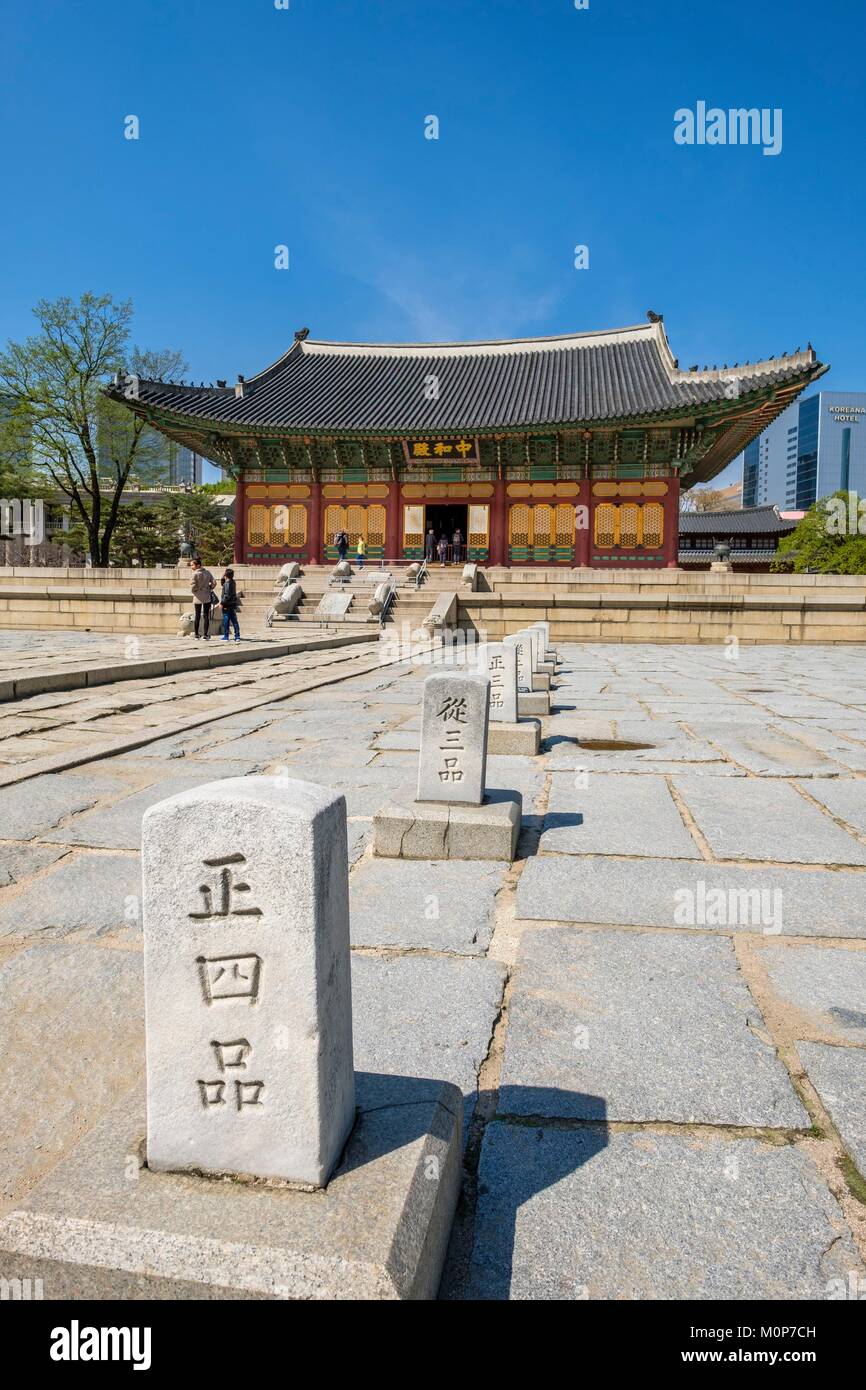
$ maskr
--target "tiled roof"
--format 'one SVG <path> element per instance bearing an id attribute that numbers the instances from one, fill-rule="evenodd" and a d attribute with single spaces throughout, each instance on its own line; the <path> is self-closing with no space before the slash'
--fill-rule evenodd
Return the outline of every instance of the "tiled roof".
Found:
<path id="1" fill-rule="evenodd" d="M 782 519 L 774 505 L 763 505 L 740 510 L 711 512 L 681 512 L 679 530 L 681 535 L 712 535 L 724 537 L 746 534 L 787 533 L 794 529 L 796 523 Z"/>
<path id="2" fill-rule="evenodd" d="M 139 401 L 158 411 L 204 421 L 302 431 L 419 433 L 551 426 L 572 421 L 602 422 L 624 417 L 650 417 L 734 398 L 768 386 L 811 377 L 819 366 L 813 349 L 741 367 L 695 371 L 679 371 L 660 321 L 628 328 L 555 337 L 474 343 L 414 344 L 353 344 L 316 341 L 300 336 L 279 361 L 243 383 L 243 392 L 233 387 L 197 387 L 141 380 L 138 384 Z"/>

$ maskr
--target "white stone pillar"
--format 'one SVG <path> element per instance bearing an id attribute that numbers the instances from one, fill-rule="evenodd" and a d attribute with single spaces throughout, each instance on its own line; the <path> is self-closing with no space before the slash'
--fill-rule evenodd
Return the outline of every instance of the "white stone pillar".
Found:
<path id="1" fill-rule="evenodd" d="M 147 1056 L 147 1163 L 152 1169 L 244 1174 L 314 1186 L 325 1186 L 354 1122 L 354 1092 L 345 799 L 313 784 L 276 777 L 246 777 L 215 782 L 159 802 L 144 815 L 142 836 Z"/>
<path id="2" fill-rule="evenodd" d="M 517 670 L 518 692 L 523 693 L 532 693 L 532 676 L 534 668 L 532 638 L 527 630 L 503 638 L 503 645 L 515 647 L 517 654 Z"/>
<path id="3" fill-rule="evenodd" d="M 488 731 L 490 681 L 485 675 L 434 674 L 425 680 L 423 691 L 422 726 L 417 800 L 479 805 L 484 801 Z"/>
<path id="4" fill-rule="evenodd" d="M 517 651 L 514 646 L 503 643 L 486 643 L 479 648 L 479 670 L 490 679 L 490 720 L 494 722 L 505 722 L 516 723 L 518 719 L 517 696 Z"/>

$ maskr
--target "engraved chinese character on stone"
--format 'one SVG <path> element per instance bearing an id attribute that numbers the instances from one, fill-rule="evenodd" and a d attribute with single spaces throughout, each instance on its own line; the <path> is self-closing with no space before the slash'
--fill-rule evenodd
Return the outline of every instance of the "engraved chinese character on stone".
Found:
<path id="1" fill-rule="evenodd" d="M 248 999 L 251 1003 L 257 1001 L 262 961 L 258 955 L 235 955 L 214 958 L 198 957 L 197 962 L 205 1001 L 209 1004 L 226 999 Z"/>
<path id="2" fill-rule="evenodd" d="M 248 1058 L 252 1050 L 251 1045 L 245 1038 L 228 1042 L 211 1041 L 211 1046 L 214 1050 L 219 1069 L 223 1071 L 230 1069 L 245 1069 Z"/>
<path id="3" fill-rule="evenodd" d="M 216 885 L 204 883 L 198 886 L 203 900 L 203 910 L 189 913 L 191 919 L 207 919 L 250 916 L 259 917 L 263 914 L 259 907 L 247 907 L 238 905 L 235 895 L 250 892 L 249 884 L 236 879 L 231 865 L 246 863 L 245 855 L 238 853 L 203 861 L 207 867 L 217 869 Z"/>

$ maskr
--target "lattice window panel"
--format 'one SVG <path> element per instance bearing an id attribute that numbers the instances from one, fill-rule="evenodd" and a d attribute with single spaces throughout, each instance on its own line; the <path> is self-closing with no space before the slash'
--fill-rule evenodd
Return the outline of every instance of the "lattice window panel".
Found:
<path id="1" fill-rule="evenodd" d="M 548 505 L 536 505 L 533 509 L 532 525 L 533 529 L 533 546 L 538 547 L 549 547 L 551 543 L 551 538 L 553 518 L 553 508 Z"/>
<path id="2" fill-rule="evenodd" d="M 574 546 L 575 513 L 574 506 L 570 504 L 558 504 L 555 509 L 555 544 L 557 548 Z"/>
<path id="3" fill-rule="evenodd" d="M 642 528 L 642 542 L 645 547 L 659 548 L 663 544 L 664 522 L 664 510 L 662 505 L 658 503 L 648 503 L 643 505 Z"/>
<path id="4" fill-rule="evenodd" d="M 333 546 L 338 532 L 346 527 L 345 513 L 343 507 L 331 504 L 325 507 L 324 533 L 326 545 Z"/>
<path id="5" fill-rule="evenodd" d="M 269 508 L 269 545 L 297 548 L 303 546 L 306 540 L 306 508 L 301 505 L 287 505 L 282 504 Z"/>
<path id="6" fill-rule="evenodd" d="M 531 544 L 531 509 L 524 505 L 510 507 L 509 524 L 509 539 L 512 546 L 527 547 Z"/>
<path id="7" fill-rule="evenodd" d="M 624 503 L 619 508 L 619 543 L 622 548 L 633 549 L 638 545 L 641 509 L 636 503 Z"/>
<path id="8" fill-rule="evenodd" d="M 249 544 L 256 546 L 267 544 L 268 524 L 268 508 L 260 504 L 250 506 L 247 516 L 247 536 Z"/>
<path id="9" fill-rule="evenodd" d="M 385 542 L 386 510 L 384 506 L 378 505 L 370 505 L 364 509 L 366 513 L 366 539 L 369 547 L 384 547 Z"/>
<path id="10" fill-rule="evenodd" d="M 365 508 L 357 505 L 350 505 L 346 510 L 346 523 L 345 528 L 349 534 L 350 546 L 354 549 L 360 536 L 365 536 Z"/>
<path id="11" fill-rule="evenodd" d="M 615 505 L 608 503 L 602 503 L 596 507 L 594 517 L 594 538 L 596 546 L 603 547 L 613 547 L 616 542 L 617 520 L 617 509 Z"/>

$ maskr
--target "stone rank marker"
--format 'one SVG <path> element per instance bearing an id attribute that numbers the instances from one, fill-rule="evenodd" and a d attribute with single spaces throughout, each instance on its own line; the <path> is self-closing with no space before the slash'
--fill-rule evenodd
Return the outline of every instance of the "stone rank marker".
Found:
<path id="1" fill-rule="evenodd" d="M 424 681 L 418 787 L 416 801 L 387 803 L 375 814 L 373 825 L 373 853 L 379 857 L 435 860 L 458 859 L 499 859 L 511 862 L 516 852 L 521 823 L 522 802 L 519 792 L 486 790 L 487 736 L 500 725 L 488 726 L 490 681 L 486 675 L 460 673 L 431 675 Z"/>
<path id="2" fill-rule="evenodd" d="M 534 653 L 532 640 L 528 631 L 524 630 L 504 638 L 503 645 L 513 647 L 516 651 L 517 679 L 518 691 L 521 694 L 532 692 L 532 678 L 534 663 Z"/>
<path id="3" fill-rule="evenodd" d="M 160 802 L 145 813 L 142 830 L 147 1064 L 147 1167 L 274 1178 L 314 1187 L 324 1187 L 353 1127 L 355 1106 L 352 1036 L 346 814 L 344 797 L 309 783 L 270 777 L 246 777 L 215 782 Z"/>
<path id="4" fill-rule="evenodd" d="M 479 806 L 484 802 L 488 731 L 490 680 L 486 676 L 453 674 L 436 674 L 425 679 L 423 690 L 422 725 L 417 798 L 418 802 L 435 802 Z"/>
<path id="5" fill-rule="evenodd" d="M 517 681 L 518 650 L 512 642 L 482 644 L 478 653 L 479 669 L 490 679 L 490 720 L 488 740 L 488 753 L 495 755 L 537 756 L 540 746 L 540 722 L 535 719 L 521 719 L 519 713 Z"/>
<path id="6" fill-rule="evenodd" d="M 513 646 L 517 653 L 518 691 L 518 708 L 520 715 L 534 716 L 539 715 L 545 716 L 550 714 L 550 698 L 548 690 L 537 689 L 535 683 L 536 660 L 537 648 L 542 640 L 537 628 L 533 634 L 532 629 L 523 629 L 503 639 L 504 645 Z"/>
<path id="7" fill-rule="evenodd" d="M 517 703 L 517 652 L 514 646 L 503 643 L 487 643 L 479 649 L 479 668 L 490 680 L 490 721 L 516 723 L 518 718 Z"/>

